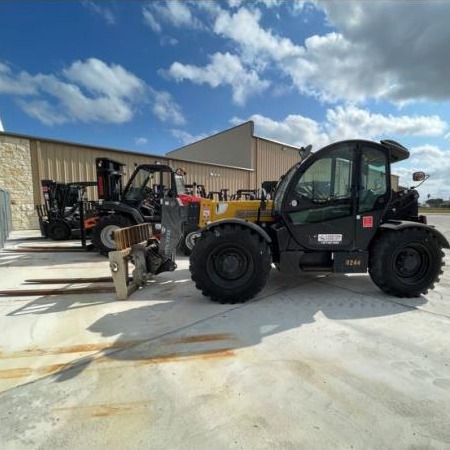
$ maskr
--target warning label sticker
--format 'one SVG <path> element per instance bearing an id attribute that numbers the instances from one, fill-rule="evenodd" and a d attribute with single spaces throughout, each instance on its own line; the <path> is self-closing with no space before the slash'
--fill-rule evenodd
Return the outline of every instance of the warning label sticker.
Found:
<path id="1" fill-rule="evenodd" d="M 318 242 L 322 244 L 338 244 L 342 242 L 343 236 L 342 234 L 318 234 Z"/>

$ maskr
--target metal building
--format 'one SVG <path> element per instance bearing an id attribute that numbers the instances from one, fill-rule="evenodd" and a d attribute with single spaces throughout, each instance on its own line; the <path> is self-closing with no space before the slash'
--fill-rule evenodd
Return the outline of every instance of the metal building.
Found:
<path id="1" fill-rule="evenodd" d="M 13 229 L 31 229 L 39 227 L 34 206 L 43 203 L 40 180 L 50 179 L 66 183 L 78 181 L 95 181 L 95 157 L 107 157 L 125 164 L 125 182 L 129 177 L 138 164 L 159 162 L 170 165 L 175 169 L 182 166 L 186 173 L 186 183 L 204 184 L 208 191 L 217 191 L 225 187 L 232 193 L 239 189 L 252 189 L 260 187 L 262 180 L 276 180 L 293 164 L 299 160 L 298 148 L 253 136 L 253 123 L 249 122 L 239 126 L 207 138 L 183 148 L 169 153 L 165 156 L 102 147 L 6 132 L 0 133 L 0 187 L 9 192 L 11 197 L 12 223 Z M 96 188 L 89 188 L 89 199 L 96 199 Z"/>
<path id="2" fill-rule="evenodd" d="M 251 176 L 249 188 L 260 188 L 262 181 L 277 180 L 294 164 L 300 161 L 299 147 L 281 143 L 254 135 L 254 124 L 251 120 L 242 124 L 168 153 L 168 157 L 180 160 L 199 161 L 221 165 L 225 164 L 235 167 L 251 170 Z"/>
<path id="3" fill-rule="evenodd" d="M 155 155 L 119 149 L 115 149 L 0 131 L 0 187 L 9 192 L 10 196 L 13 230 L 38 228 L 38 223 L 35 205 L 42 204 L 43 200 L 40 183 L 41 179 L 50 179 L 65 183 L 79 181 L 95 181 L 95 158 L 108 157 L 124 164 L 126 182 L 136 166 L 140 164 L 160 162 L 169 165 L 175 169 L 181 166 L 186 172 L 185 182 L 190 184 L 195 183 L 204 185 L 207 191 L 218 191 L 226 187 L 231 194 L 240 189 L 255 189 L 261 187 L 262 182 L 268 180 L 277 180 L 294 164 L 300 160 L 299 148 L 260 137 L 254 135 L 254 122 L 247 122 L 163 155 Z M 96 188 L 89 188 L 89 199 L 96 199 Z M 398 186 L 398 177 L 393 176 L 393 187 Z"/>

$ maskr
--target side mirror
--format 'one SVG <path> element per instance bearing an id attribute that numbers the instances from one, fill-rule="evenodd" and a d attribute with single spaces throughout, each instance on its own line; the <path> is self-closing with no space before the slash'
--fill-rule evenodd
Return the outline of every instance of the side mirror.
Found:
<path id="1" fill-rule="evenodd" d="M 425 172 L 419 171 L 413 173 L 413 180 L 414 182 L 418 182 L 422 181 L 426 179 L 426 175 Z"/>

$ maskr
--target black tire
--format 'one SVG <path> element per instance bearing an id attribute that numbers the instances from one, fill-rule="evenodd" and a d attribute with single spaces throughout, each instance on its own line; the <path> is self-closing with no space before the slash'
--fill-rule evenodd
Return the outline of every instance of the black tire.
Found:
<path id="1" fill-rule="evenodd" d="M 193 228 L 184 232 L 184 234 L 178 246 L 178 250 L 184 255 L 186 256 L 190 256 L 194 245 L 191 239 L 187 238 L 191 233 L 196 232 L 200 233 L 199 229 L 197 228 Z"/>
<path id="2" fill-rule="evenodd" d="M 412 227 L 397 231 L 382 231 L 370 249 L 369 273 L 374 283 L 385 293 L 399 297 L 418 297 L 434 287 L 434 283 L 438 282 L 444 265 L 442 248 L 435 234 L 430 230 Z"/>
<path id="3" fill-rule="evenodd" d="M 117 229 L 127 227 L 131 225 L 130 220 L 125 216 L 113 214 L 115 215 L 110 215 L 101 217 L 97 225 L 92 229 L 92 242 L 96 250 L 102 254 L 107 255 L 110 251 L 114 251 L 116 247 L 115 243 L 112 237 L 112 232 Z"/>
<path id="4" fill-rule="evenodd" d="M 194 247 L 190 259 L 190 269 L 192 278 L 197 288 L 202 291 L 203 295 L 210 297 L 212 301 L 231 304 L 242 303 L 250 299 L 260 292 L 267 282 L 271 266 L 271 256 L 268 244 L 258 233 L 248 227 L 234 224 L 223 224 L 210 230 L 204 231 Z"/>
<path id="5" fill-rule="evenodd" d="M 50 239 L 58 241 L 65 240 L 69 239 L 71 236 L 71 231 L 70 227 L 67 223 L 58 221 L 56 222 L 51 222 L 48 227 L 48 231 L 47 232 Z"/>

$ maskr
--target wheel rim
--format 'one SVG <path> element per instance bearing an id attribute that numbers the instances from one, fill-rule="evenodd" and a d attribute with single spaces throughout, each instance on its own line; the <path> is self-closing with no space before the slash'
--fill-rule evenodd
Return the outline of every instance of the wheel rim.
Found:
<path id="1" fill-rule="evenodd" d="M 247 282 L 252 277 L 254 266 L 253 258 L 248 250 L 244 247 L 235 244 L 231 245 L 227 244 L 216 247 L 208 257 L 206 266 L 209 277 L 218 285 L 225 288 L 230 288 L 241 286 Z"/>
<path id="2" fill-rule="evenodd" d="M 192 251 L 198 238 L 201 236 L 201 232 L 199 232 L 195 231 L 197 232 L 192 232 L 187 235 L 185 239 L 185 244 L 188 249 Z"/>
<path id="3" fill-rule="evenodd" d="M 116 249 L 116 245 L 114 240 L 113 237 L 113 232 L 120 228 L 116 225 L 106 225 L 101 231 L 100 238 L 102 243 L 106 248 L 111 249 Z"/>
<path id="4" fill-rule="evenodd" d="M 427 248 L 418 244 L 410 245 L 399 250 L 394 257 L 394 270 L 397 277 L 407 284 L 416 284 L 422 281 L 428 272 L 431 264 L 431 256 Z"/>

